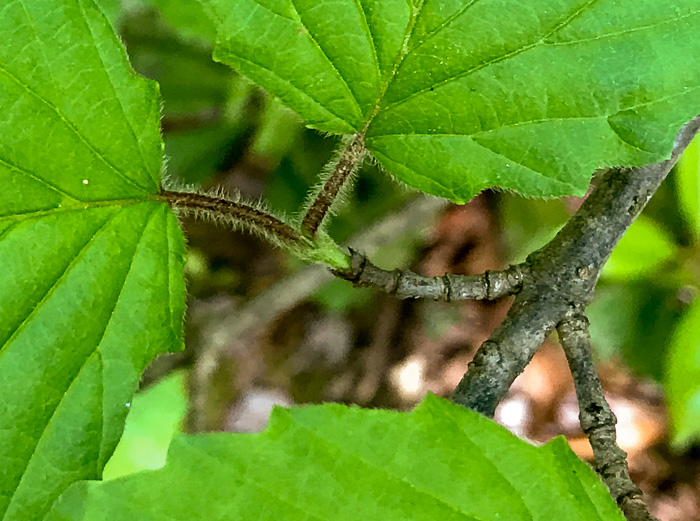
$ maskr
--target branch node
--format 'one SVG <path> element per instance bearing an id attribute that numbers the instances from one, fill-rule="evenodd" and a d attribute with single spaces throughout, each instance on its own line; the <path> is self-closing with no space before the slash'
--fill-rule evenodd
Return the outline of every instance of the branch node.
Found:
<path id="1" fill-rule="evenodd" d="M 390 272 L 392 276 L 387 283 L 384 288 L 387 293 L 395 295 L 398 295 L 402 276 L 402 272 L 397 269 Z"/>
<path id="2" fill-rule="evenodd" d="M 348 248 L 351 258 L 350 263 L 350 270 L 331 270 L 334 275 L 355 284 L 359 284 L 360 280 L 369 261 L 365 255 L 351 248 Z"/>
<path id="3" fill-rule="evenodd" d="M 485 284 L 486 292 L 485 290 L 487 300 L 493 300 L 492 295 L 493 293 L 491 275 L 491 270 L 485 270 L 484 275 Z"/>
<path id="4" fill-rule="evenodd" d="M 442 299 L 446 302 L 452 302 L 452 283 L 450 274 L 445 274 L 442 278 L 443 282 L 443 286 Z"/>

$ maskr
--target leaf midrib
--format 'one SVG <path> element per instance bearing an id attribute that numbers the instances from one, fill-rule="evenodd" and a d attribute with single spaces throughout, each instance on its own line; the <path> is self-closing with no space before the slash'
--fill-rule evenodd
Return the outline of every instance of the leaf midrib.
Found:
<path id="1" fill-rule="evenodd" d="M 121 283 L 119 291 L 114 301 L 109 317 L 106 321 L 100 337 L 94 348 L 84 360 L 75 375 L 71 377 L 67 387 L 55 405 L 54 409 L 50 414 L 35 444 L 22 473 L 9 500 L 6 512 L 12 507 L 14 497 L 20 489 L 30 465 L 36 455 L 40 445 L 66 396 L 92 357 L 98 354 L 108 328 L 112 321 L 115 310 L 121 298 L 123 291 L 132 269 L 140 244 L 156 211 L 154 208 L 145 220 L 141 233 L 134 247 L 134 252 Z M 80 261 L 83 255 L 92 245 L 97 237 L 114 221 L 118 214 L 115 214 L 108 219 L 91 235 L 86 243 L 81 248 L 37 304 L 17 327 L 15 331 L 0 347 L 0 353 L 21 333 L 25 326 L 50 297 L 59 285 Z"/>
<path id="2" fill-rule="evenodd" d="M 375 117 L 381 112 L 383 108 L 381 104 L 392 82 L 405 58 L 410 53 L 409 45 L 410 41 L 413 36 L 417 21 L 422 11 L 426 0 L 422 0 L 419 5 L 410 8 L 414 9 L 405 32 L 401 50 L 395 62 L 389 75 L 381 88 L 373 110 L 367 121 L 359 133 L 364 136 Z"/>
<path id="3" fill-rule="evenodd" d="M 111 69 L 107 65 L 101 51 L 101 46 L 96 38 L 82 2 L 78 2 L 82 15 L 81 21 L 84 22 L 85 27 L 91 38 L 98 57 L 102 65 L 109 84 L 115 99 L 121 111 L 124 120 L 127 124 L 131 137 L 136 144 L 144 171 L 149 173 L 147 164 L 146 155 L 143 146 L 143 140 L 139 139 L 134 128 L 132 120 L 125 109 L 123 102 L 118 93 L 111 73 Z M 124 50 L 122 46 L 120 50 Z"/>
<path id="4" fill-rule="evenodd" d="M 79 141 L 83 143 L 92 154 L 114 174 L 127 184 L 142 191 L 147 192 L 151 190 L 151 188 L 140 184 L 132 178 L 128 177 L 109 161 L 105 155 L 94 145 L 88 140 L 75 124 L 66 117 L 60 109 L 33 89 L 30 85 L 14 74 L 2 64 L 0 64 L 0 71 L 8 78 L 26 92 L 54 112 L 66 128 L 77 137 Z"/>
<path id="5" fill-rule="evenodd" d="M 541 36 L 535 41 L 512 50 L 500 56 L 491 59 L 478 65 L 423 88 L 401 99 L 384 106 L 381 105 L 385 94 L 398 71 L 406 56 L 415 49 L 408 49 L 408 44 L 413 33 L 413 27 L 408 41 L 405 42 L 403 55 L 388 80 L 385 89 L 377 102 L 377 106 L 372 117 L 365 126 L 365 131 L 379 112 L 385 112 L 396 106 L 400 105 L 426 92 L 434 90 L 447 84 L 465 77 L 498 63 L 505 61 L 544 44 L 547 40 L 567 26 L 599 0 L 589 0 L 586 4 L 557 24 L 547 33 Z M 468 10 L 464 7 L 459 14 L 426 37 L 426 41 L 434 36 Z M 414 18 L 414 25 L 421 13 L 424 3 L 422 3 Z M 479 0 L 476 0 L 466 7 L 471 7 Z"/>
<path id="6" fill-rule="evenodd" d="M 120 199 L 110 200 L 78 201 L 72 206 L 61 207 L 24 213 L 0 216 L 0 222 L 12 220 L 20 222 L 32 218 L 64 213 L 79 212 L 94 208 L 108 207 L 112 206 L 125 208 L 125 207 L 145 202 L 161 203 L 166 204 L 159 199 L 157 195 L 152 195 L 139 198 Z"/>

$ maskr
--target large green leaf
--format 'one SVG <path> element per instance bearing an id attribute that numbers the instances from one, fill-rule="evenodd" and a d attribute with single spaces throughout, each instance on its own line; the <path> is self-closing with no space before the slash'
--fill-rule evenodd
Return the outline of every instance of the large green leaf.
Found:
<path id="1" fill-rule="evenodd" d="M 111 482 L 83 482 L 75 485 L 58 501 L 46 521 L 144 521 L 303 520 L 354 521 L 360 519 L 391 521 L 447 520 L 560 520 L 565 521 L 622 520 L 622 516 L 594 472 L 574 455 L 561 437 L 542 447 L 533 447 L 484 417 L 439 398 L 430 396 L 412 413 L 357 409 L 336 404 L 287 410 L 276 408 L 267 431 L 258 435 L 218 434 L 175 438 L 165 469 L 135 474 Z"/>
<path id="2" fill-rule="evenodd" d="M 696 0 L 653 0 L 640 5 L 637 0 L 318 0 L 200 0 L 209 6 L 220 33 L 215 57 L 259 83 L 299 113 L 308 125 L 329 133 L 366 133 L 368 148 L 388 171 L 419 189 L 458 201 L 467 200 L 487 186 L 497 186 L 536 196 L 583 194 L 594 168 L 615 165 L 641 165 L 668 157 L 678 127 L 700 111 L 700 10 Z"/>
<path id="3" fill-rule="evenodd" d="M 159 192 L 162 145 L 159 133 L 159 104 L 156 85 L 139 77 L 129 67 L 125 54 L 109 23 L 91 0 L 14 0 L 0 6 L 0 184 L 0 274 L 0 502 L 0 519 L 24 521 L 40 520 L 53 501 L 72 481 L 99 477 L 121 433 L 128 403 L 143 369 L 155 354 L 180 348 L 184 293 L 182 270 L 184 245 L 177 221 L 166 204 L 151 199 Z"/>

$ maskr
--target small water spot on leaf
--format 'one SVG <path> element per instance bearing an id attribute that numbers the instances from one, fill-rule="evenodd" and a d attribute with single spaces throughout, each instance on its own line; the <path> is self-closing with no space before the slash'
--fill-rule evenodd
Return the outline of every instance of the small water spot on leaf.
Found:
<path id="1" fill-rule="evenodd" d="M 87 179 L 83 179 L 82 182 L 84 185 L 88 185 L 89 184 L 89 180 Z"/>

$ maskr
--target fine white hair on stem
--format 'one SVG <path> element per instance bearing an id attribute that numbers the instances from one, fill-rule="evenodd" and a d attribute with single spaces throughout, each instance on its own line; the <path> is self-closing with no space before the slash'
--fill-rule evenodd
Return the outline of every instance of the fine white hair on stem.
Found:
<path id="1" fill-rule="evenodd" d="M 339 203 L 343 201 L 351 186 L 356 172 L 363 161 L 367 151 L 364 146 L 364 138 L 362 133 L 344 137 L 341 147 L 335 153 L 333 158 L 324 168 L 320 176 L 320 181 L 312 188 L 302 209 L 300 226 L 303 232 L 313 238 L 323 231 L 324 227 L 328 220 L 327 216 L 334 213 Z"/>
<path id="2" fill-rule="evenodd" d="M 277 246 L 287 249 L 299 247 L 305 242 L 289 223 L 284 215 L 277 215 L 272 211 L 262 201 L 246 201 L 239 192 L 229 192 L 219 188 L 203 191 L 191 185 L 178 187 L 177 191 L 164 190 L 161 194 L 161 198 L 169 202 L 178 213 L 189 215 L 237 230 L 249 231 Z"/>

